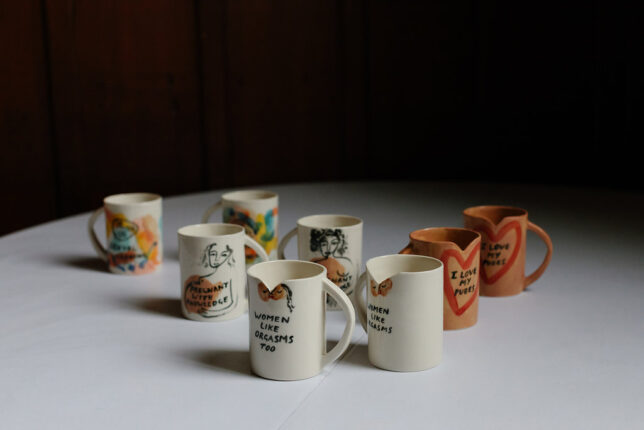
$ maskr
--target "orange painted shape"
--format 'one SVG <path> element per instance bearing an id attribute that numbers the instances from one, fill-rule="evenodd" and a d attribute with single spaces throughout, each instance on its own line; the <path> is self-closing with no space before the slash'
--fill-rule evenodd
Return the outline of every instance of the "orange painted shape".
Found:
<path id="1" fill-rule="evenodd" d="M 463 306 L 459 307 L 458 302 L 454 294 L 454 290 L 449 277 L 449 270 L 445 270 L 444 271 L 444 289 L 447 300 L 454 313 L 458 316 L 462 315 L 474 302 L 478 295 L 479 283 L 477 279 L 475 291 L 471 293 L 471 296 Z M 456 259 L 456 260 L 464 271 L 471 267 L 478 250 L 477 247 L 474 247 L 465 261 L 461 254 L 461 253 L 453 249 L 446 249 L 442 254 L 440 258 L 444 265 L 445 269 L 448 267 L 448 261 L 450 257 Z"/>
<path id="2" fill-rule="evenodd" d="M 502 267 L 490 277 L 488 277 L 484 266 L 482 264 L 480 275 L 483 280 L 486 284 L 493 284 L 508 272 L 516 260 L 522 244 L 521 225 L 517 220 L 508 223 L 495 234 L 486 226 L 478 226 L 477 229 L 483 232 L 487 237 L 489 242 L 497 243 L 508 233 L 514 229 L 516 232 L 516 240 L 513 251 L 505 265 Z"/>

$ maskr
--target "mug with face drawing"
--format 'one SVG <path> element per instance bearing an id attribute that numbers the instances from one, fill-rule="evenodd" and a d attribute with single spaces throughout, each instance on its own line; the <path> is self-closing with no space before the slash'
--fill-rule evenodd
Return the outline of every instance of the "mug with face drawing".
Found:
<path id="1" fill-rule="evenodd" d="M 248 269 L 249 289 L 250 351 L 251 368 L 254 373 L 264 378 L 278 380 L 297 380 L 309 378 L 319 374 L 324 367 L 339 358 L 349 346 L 355 323 L 355 315 L 353 306 L 349 298 L 333 283 L 327 279 L 326 267 L 318 264 L 304 261 L 283 260 L 259 263 Z M 333 349 L 326 351 L 325 319 L 324 293 L 332 296 L 344 311 L 347 321 L 342 337 Z"/>
<path id="2" fill-rule="evenodd" d="M 297 226 L 284 236 L 278 248 L 278 259 L 285 259 L 284 251 L 289 241 L 296 234 L 298 238 L 298 260 L 311 261 L 323 265 L 327 270 L 328 278 L 351 298 L 361 268 L 363 223 L 361 219 L 356 217 L 343 215 L 314 215 L 301 218 L 297 221 Z M 337 304 L 332 297 L 327 297 L 327 309 L 332 310 L 340 310 Z"/>
<path id="3" fill-rule="evenodd" d="M 361 276 L 357 284 L 354 300 L 359 319 L 368 336 L 368 354 L 370 362 L 375 366 L 386 370 L 397 371 L 422 371 L 436 366 L 442 361 L 443 323 L 443 264 L 436 258 L 414 255 L 402 255 L 398 254 L 373 258 L 367 261 L 366 270 Z M 365 302 L 364 286 L 368 280 L 369 285 Z"/>
<path id="4" fill-rule="evenodd" d="M 144 274 L 153 272 L 159 268 L 162 262 L 162 199 L 158 194 L 144 193 L 128 193 L 108 196 L 103 201 L 103 206 L 95 211 L 90 217 L 88 223 L 88 231 L 90 240 L 99 257 L 107 263 L 110 271 L 114 273 L 132 275 Z M 101 244 L 94 230 L 94 225 L 101 213 L 105 213 L 107 248 Z"/>
<path id="5" fill-rule="evenodd" d="M 444 330 L 460 329 L 472 326 L 477 323 L 479 295 L 479 262 L 481 235 L 475 231 L 461 228 L 426 228 L 410 232 L 410 243 L 399 253 L 422 255 L 437 258 L 444 264 Z"/>
<path id="6" fill-rule="evenodd" d="M 247 310 L 248 304 L 246 288 L 246 271 L 244 259 L 244 246 L 252 247 L 262 258 L 268 258 L 262 247 L 246 234 L 242 226 L 231 224 L 197 224 L 183 227 L 178 230 L 180 270 L 181 274 L 181 301 L 182 313 L 186 318 L 197 321 L 223 321 L 233 319 L 240 316 Z"/>
<path id="7" fill-rule="evenodd" d="M 274 192 L 258 190 L 244 190 L 224 193 L 219 201 L 206 210 L 202 218 L 202 223 L 208 223 L 211 216 L 217 209 L 222 208 L 222 218 L 224 223 L 229 223 L 243 226 L 249 236 L 262 245 L 270 259 L 274 260 L 277 254 L 278 234 L 278 195 Z M 251 265 L 261 260 L 256 252 L 251 247 L 245 247 L 245 254 L 246 264 Z"/>
<path id="8" fill-rule="evenodd" d="M 528 220 L 528 212 L 521 208 L 501 206 L 478 206 L 468 208 L 463 211 L 465 227 L 479 232 L 482 237 L 480 262 L 481 270 L 480 275 L 481 295 L 488 296 L 507 296 L 519 294 L 529 285 L 536 281 L 544 272 L 551 261 L 553 248 L 552 242 L 548 234 L 540 227 Z M 540 266 L 529 276 L 525 277 L 526 245 L 526 239 L 527 229 L 535 232 L 545 243 L 547 250 L 546 256 Z"/>

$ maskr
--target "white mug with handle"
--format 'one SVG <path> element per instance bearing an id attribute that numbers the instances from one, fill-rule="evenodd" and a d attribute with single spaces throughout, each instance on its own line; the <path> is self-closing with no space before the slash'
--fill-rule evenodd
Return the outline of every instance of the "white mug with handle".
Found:
<path id="1" fill-rule="evenodd" d="M 443 319 L 443 265 L 440 260 L 424 256 L 395 254 L 373 258 L 367 261 L 366 270 L 361 276 L 356 286 L 355 299 L 359 319 L 368 336 L 368 354 L 370 362 L 377 367 L 387 370 L 398 371 L 418 371 L 427 369 L 438 365 L 442 359 Z M 369 284 L 366 303 L 362 293 L 367 280 Z"/>
<path id="2" fill-rule="evenodd" d="M 246 267 L 244 259 L 244 246 L 248 246 L 255 250 L 260 257 L 267 259 L 267 255 L 261 246 L 246 234 L 243 227 L 233 224 L 212 224 L 199 224 L 182 227 L 178 231 L 180 269 L 181 275 L 181 302 L 182 312 L 185 317 L 192 320 L 214 322 L 230 320 L 240 316 L 248 309 Z"/>
<path id="3" fill-rule="evenodd" d="M 103 201 L 103 206 L 98 209 L 90 216 L 87 227 L 90 240 L 99 257 L 106 262 L 110 271 L 114 273 L 129 275 L 136 275 L 150 273 L 156 271 L 161 265 L 163 257 L 162 230 L 162 199 L 160 195 L 149 193 L 125 193 L 106 197 Z M 107 246 L 103 247 L 94 230 L 94 225 L 103 212 L 105 216 Z"/>
<path id="4" fill-rule="evenodd" d="M 362 249 L 363 221 L 357 217 L 345 215 L 326 214 L 307 216 L 299 219 L 295 228 L 285 235 L 278 247 L 278 259 L 285 259 L 285 248 L 292 237 L 297 236 L 298 259 L 317 263 L 323 265 L 327 270 L 328 279 L 341 289 L 351 298 L 361 269 L 362 259 Z M 327 297 L 327 308 L 332 311 L 341 309 L 332 297 Z"/>
<path id="5" fill-rule="evenodd" d="M 355 312 L 350 299 L 334 284 L 327 279 L 325 267 L 315 262 L 292 261 L 273 261 L 260 263 L 248 269 L 249 289 L 250 349 L 251 368 L 255 374 L 268 379 L 281 380 L 299 380 L 312 377 L 320 373 L 325 366 L 339 358 L 349 346 L 355 325 Z M 347 322 L 341 339 L 331 351 L 326 352 L 325 324 L 325 293 L 333 297 L 345 313 Z"/>

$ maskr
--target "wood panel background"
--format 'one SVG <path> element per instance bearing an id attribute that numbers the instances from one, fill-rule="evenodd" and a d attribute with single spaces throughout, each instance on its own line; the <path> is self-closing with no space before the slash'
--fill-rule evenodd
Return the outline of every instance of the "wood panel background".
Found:
<path id="1" fill-rule="evenodd" d="M 624 5 L 604 0 L 522 4 L 506 0 L 439 0 L 428 2 L 372 0 L 300 1 L 227 0 L 153 1 L 30 0 L 0 3 L 0 48 L 4 58 L 0 72 L 0 133 L 4 207 L 0 234 L 98 206 L 103 195 L 143 189 L 169 195 L 216 188 L 278 182 L 365 179 L 439 179 L 604 186 L 640 190 L 639 159 L 631 154 L 644 140 L 643 112 L 642 5 Z"/>

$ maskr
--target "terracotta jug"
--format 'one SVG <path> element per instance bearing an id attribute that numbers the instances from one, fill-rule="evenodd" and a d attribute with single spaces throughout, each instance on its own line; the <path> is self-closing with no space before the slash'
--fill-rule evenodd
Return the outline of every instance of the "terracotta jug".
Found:
<path id="1" fill-rule="evenodd" d="M 445 330 L 460 329 L 472 326 L 477 323 L 478 313 L 479 281 L 479 267 L 481 235 L 475 231 L 461 228 L 427 228 L 414 231 L 410 235 L 410 243 L 399 253 L 422 255 L 440 259 L 444 266 L 443 278 L 444 295 L 443 326 Z"/>
<path id="2" fill-rule="evenodd" d="M 518 294 L 535 281 L 544 273 L 551 259 L 553 247 L 551 239 L 543 229 L 528 220 L 528 212 L 521 208 L 501 206 L 478 206 L 464 209 L 464 227 L 480 232 L 482 237 L 481 250 L 481 295 L 488 296 L 509 296 Z M 544 241 L 547 247 L 547 253 L 544 260 L 537 270 L 529 276 L 525 277 L 526 236 L 527 230 L 532 230 Z"/>

